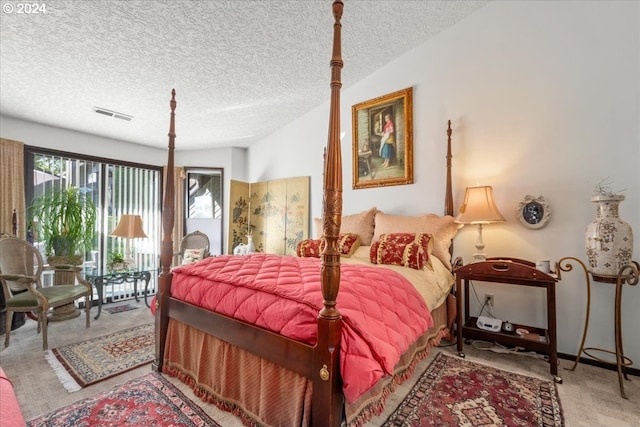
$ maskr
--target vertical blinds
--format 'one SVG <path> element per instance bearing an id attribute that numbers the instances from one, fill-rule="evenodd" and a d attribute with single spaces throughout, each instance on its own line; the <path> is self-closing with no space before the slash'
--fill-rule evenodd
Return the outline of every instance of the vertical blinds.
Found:
<path id="1" fill-rule="evenodd" d="M 129 245 L 133 246 L 133 253 L 136 266 L 148 268 L 158 267 L 160 232 L 160 171 L 142 167 L 122 165 L 79 158 L 35 153 L 33 161 L 33 197 L 52 190 L 72 187 L 76 187 L 94 202 L 97 208 L 96 235 L 93 250 L 85 254 L 85 261 L 98 268 L 102 268 L 109 262 L 109 254 L 116 252 L 124 253 Z M 147 238 L 128 240 L 109 236 L 123 214 L 140 215 Z"/>

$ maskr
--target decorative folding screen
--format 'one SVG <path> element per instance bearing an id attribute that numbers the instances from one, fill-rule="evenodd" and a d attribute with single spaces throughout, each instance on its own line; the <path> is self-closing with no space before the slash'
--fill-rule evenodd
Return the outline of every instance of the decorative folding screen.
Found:
<path id="1" fill-rule="evenodd" d="M 295 255 L 295 250 L 298 242 L 308 238 L 309 232 L 309 177 L 297 177 L 287 179 L 250 183 L 231 180 L 230 195 L 230 213 L 229 242 L 228 253 L 232 253 L 234 248 L 241 243 L 247 243 L 247 232 L 251 231 L 256 251 L 276 254 Z"/>

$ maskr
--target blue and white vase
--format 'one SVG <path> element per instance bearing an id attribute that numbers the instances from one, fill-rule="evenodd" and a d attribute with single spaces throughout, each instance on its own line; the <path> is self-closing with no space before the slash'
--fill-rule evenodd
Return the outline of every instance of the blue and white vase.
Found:
<path id="1" fill-rule="evenodd" d="M 597 203 L 597 210 L 596 219 L 587 226 L 585 238 L 586 250 L 589 270 L 593 276 L 617 276 L 621 268 L 631 263 L 633 252 L 633 235 L 631 226 L 619 218 L 619 204 L 626 198 L 622 195 L 598 195 L 591 198 L 592 202 Z"/>

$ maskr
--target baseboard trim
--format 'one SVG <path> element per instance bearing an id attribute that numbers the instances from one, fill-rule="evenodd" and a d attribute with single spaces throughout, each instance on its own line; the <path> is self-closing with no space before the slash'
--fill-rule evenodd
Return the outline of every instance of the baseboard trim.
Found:
<path id="1" fill-rule="evenodd" d="M 618 372 L 616 365 L 600 361 L 587 357 L 580 357 L 579 363 L 598 367 Z M 636 376 L 640 376 L 640 369 L 630 367 L 626 367 L 624 371 L 625 372 L 630 375 Z M 563 353 L 558 353 L 558 358 L 574 361 L 576 360 L 576 357 L 577 356 Z"/>

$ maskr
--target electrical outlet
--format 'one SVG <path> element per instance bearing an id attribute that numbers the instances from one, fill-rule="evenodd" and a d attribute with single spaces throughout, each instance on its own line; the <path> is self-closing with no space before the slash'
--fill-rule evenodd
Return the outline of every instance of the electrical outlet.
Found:
<path id="1" fill-rule="evenodd" d="M 485 294 L 485 300 L 484 304 L 487 306 L 492 307 L 494 306 L 494 295 L 492 294 Z"/>

